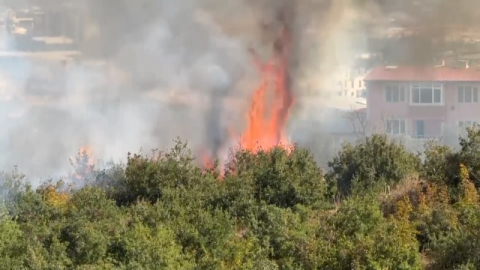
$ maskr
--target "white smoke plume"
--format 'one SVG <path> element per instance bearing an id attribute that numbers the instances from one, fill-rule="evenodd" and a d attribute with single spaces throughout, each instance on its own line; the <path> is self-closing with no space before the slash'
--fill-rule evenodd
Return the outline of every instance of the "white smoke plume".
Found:
<path id="1" fill-rule="evenodd" d="M 258 73 L 252 63 L 248 48 L 254 48 L 263 59 L 268 59 L 278 28 L 278 9 L 290 4 L 296 16 L 291 21 L 295 41 L 294 63 L 291 69 L 294 79 L 297 112 L 292 116 L 294 120 L 305 112 L 307 121 L 324 121 L 321 110 L 328 101 L 324 94 L 335 86 L 335 75 L 341 67 L 351 65 L 354 55 L 368 48 L 363 38 L 371 29 L 368 25 L 382 13 L 376 1 L 332 0 L 306 0 L 302 1 L 274 0 L 136 0 L 82 0 L 79 13 L 84 19 L 84 42 L 80 47 L 84 56 L 105 60 L 106 68 L 87 68 L 82 64 L 69 64 L 66 71 L 58 70 L 42 76 L 65 77 L 66 91 L 41 95 L 27 92 L 25 87 L 36 66 L 30 57 L 13 67 L 7 65 L 4 72 L 12 82 L 4 96 L 9 97 L 1 102 L 0 119 L 2 126 L 0 137 L 0 166 L 7 169 L 15 164 L 29 176 L 55 176 L 64 174 L 69 167 L 69 157 L 74 156 L 82 146 L 90 146 L 96 159 L 117 161 L 124 158 L 127 152 L 138 152 L 141 148 L 147 155 L 150 149 L 166 149 L 177 136 L 189 142 L 192 149 L 197 150 L 203 147 L 212 148 L 225 139 L 227 127 L 240 131 L 245 123 L 250 95 L 256 85 Z M 310 134 L 318 128 L 310 124 L 307 129 L 292 131 Z M 318 95 L 306 103 L 304 96 Z M 53 59 L 51 65 L 59 65 L 60 61 Z M 177 95 L 177 102 L 168 102 Z"/>

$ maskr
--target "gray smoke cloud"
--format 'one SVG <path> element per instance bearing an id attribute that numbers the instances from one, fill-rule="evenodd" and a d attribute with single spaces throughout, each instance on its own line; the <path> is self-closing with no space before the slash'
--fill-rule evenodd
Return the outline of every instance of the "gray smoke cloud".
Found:
<path id="1" fill-rule="evenodd" d="M 1 162 L 3 167 L 17 165 L 28 175 L 52 176 L 62 175 L 69 166 L 69 157 L 74 156 L 83 145 L 93 149 L 94 158 L 103 160 L 124 158 L 127 152 L 137 152 L 143 148 L 147 155 L 150 149 L 163 149 L 169 147 L 177 136 L 189 142 L 192 149 L 216 147 L 224 135 L 227 122 L 234 123 L 233 127 L 239 129 L 244 119 L 231 111 L 242 110 L 245 105 L 237 102 L 230 103 L 239 105 L 229 108 L 230 114 L 223 111 L 224 99 L 234 97 L 240 99 L 247 96 L 255 83 L 256 77 L 247 48 L 249 44 L 241 37 L 232 35 L 223 29 L 209 9 L 212 1 L 175 1 L 122 1 L 94 3 L 83 7 L 89 19 L 86 27 L 87 39 L 82 48 L 84 53 L 102 59 L 104 63 L 73 62 L 66 70 L 54 69 L 61 61 L 57 59 L 46 60 L 27 57 L 16 62 L 16 67 L 5 74 L 12 87 L 7 91 L 13 95 L 6 103 L 4 122 Z M 49 76 L 62 78 L 66 92 L 39 91 L 31 93 L 26 86 L 34 75 L 44 79 Z"/>
<path id="2" fill-rule="evenodd" d="M 83 35 L 85 39 L 80 48 L 84 57 L 101 60 L 85 60 L 63 65 L 60 59 L 41 59 L 26 57 L 20 61 L 3 65 L 1 74 L 8 83 L 2 95 L 0 114 L 1 127 L 0 134 L 0 164 L 4 169 L 17 164 L 29 176 L 62 176 L 69 168 L 69 158 L 75 155 L 82 146 L 90 146 L 96 159 L 117 161 L 124 158 L 127 152 L 138 152 L 141 148 L 147 155 L 150 149 L 166 149 L 177 136 L 188 141 L 193 150 L 206 148 L 214 152 L 228 136 L 228 127 L 240 133 L 245 124 L 250 95 L 258 81 L 258 73 L 253 65 L 248 49 L 253 47 L 264 61 L 268 60 L 280 27 L 278 10 L 288 5 L 294 15 L 289 21 L 294 38 L 294 57 L 290 70 L 296 95 L 295 111 L 290 122 L 303 122 L 305 127 L 292 127 L 292 137 L 307 142 L 315 138 L 315 145 L 321 144 L 323 137 L 317 135 L 326 132 L 321 124 L 338 120 L 322 110 L 331 102 L 325 94 L 335 87 L 335 77 L 343 66 L 351 66 L 355 55 L 369 49 L 365 36 L 389 28 L 385 15 L 386 7 L 375 1 L 334 0 L 309 0 L 299 1 L 277 0 L 181 0 L 177 1 L 157 0 L 88 0 L 75 2 L 83 19 Z M 42 91 L 33 93 L 26 90 L 31 76 L 55 78 L 66 86 L 63 92 Z M 435 8 L 433 14 L 440 14 L 443 9 Z"/>
<path id="3" fill-rule="evenodd" d="M 228 135 L 228 127 L 240 133 L 245 123 L 250 96 L 259 79 L 248 50 L 253 47 L 266 62 L 270 57 L 273 43 L 281 26 L 278 16 L 280 9 L 289 4 L 295 16 L 288 19 L 294 38 L 294 59 L 290 68 L 294 82 L 294 88 L 300 97 L 304 90 L 322 91 L 331 84 L 327 79 L 339 64 L 348 61 L 352 48 L 346 46 L 353 37 L 344 35 L 360 16 L 350 1 L 274 1 L 270 0 L 254 1 L 185 0 L 179 1 L 116 1 L 89 1 L 83 8 L 85 17 L 84 34 L 87 41 L 80 46 L 84 55 L 102 59 L 104 63 L 86 62 L 72 62 L 63 70 L 60 59 L 38 60 L 30 56 L 21 61 L 9 76 L 16 85 L 13 96 L 6 103 L 10 108 L 4 122 L 1 162 L 4 167 L 18 165 L 27 175 L 52 176 L 62 175 L 69 166 L 69 157 L 74 156 L 81 147 L 90 147 L 96 159 L 117 161 L 125 157 L 125 153 L 167 148 L 177 136 L 188 141 L 193 150 L 205 148 L 215 152 Z M 66 92 L 28 92 L 26 86 L 32 76 L 62 78 Z M 298 107 L 303 107 L 299 98 Z"/>

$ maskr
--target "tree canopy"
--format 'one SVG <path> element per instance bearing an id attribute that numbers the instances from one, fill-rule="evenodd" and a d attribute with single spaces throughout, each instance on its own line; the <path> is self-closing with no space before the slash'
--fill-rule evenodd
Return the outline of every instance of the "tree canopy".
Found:
<path id="1" fill-rule="evenodd" d="M 404 146 L 383 136 L 375 135 L 354 144 L 346 144 L 325 169 L 320 168 L 309 150 L 300 148 L 284 149 L 279 147 L 268 151 L 251 152 L 243 150 L 235 152 L 222 174 L 215 168 L 205 171 L 197 166 L 195 157 L 181 141 L 171 150 L 149 156 L 128 154 L 126 164 L 91 173 L 91 179 L 79 188 L 62 181 L 49 181 L 35 189 L 23 183 L 24 175 L 17 169 L 0 175 L 1 198 L 0 213 L 0 269 L 480 269 L 480 208 L 478 190 L 479 185 L 480 131 L 472 129 L 462 141 L 459 150 L 429 142 L 422 158 L 407 151 Z"/>

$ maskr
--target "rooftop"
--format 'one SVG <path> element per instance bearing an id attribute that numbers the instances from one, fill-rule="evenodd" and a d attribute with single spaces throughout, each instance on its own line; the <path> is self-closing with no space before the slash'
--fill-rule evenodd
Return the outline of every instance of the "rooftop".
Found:
<path id="1" fill-rule="evenodd" d="M 480 66 L 474 66 L 467 68 L 459 68 L 444 66 L 437 67 L 413 66 L 391 66 L 387 67 L 381 66 L 372 69 L 365 78 L 365 81 L 410 81 L 424 82 L 428 81 L 439 82 L 480 82 Z"/>

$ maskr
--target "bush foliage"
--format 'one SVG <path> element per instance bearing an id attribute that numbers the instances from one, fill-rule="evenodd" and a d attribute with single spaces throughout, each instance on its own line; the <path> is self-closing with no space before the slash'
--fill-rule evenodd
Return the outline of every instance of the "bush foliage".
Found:
<path id="1" fill-rule="evenodd" d="M 390 140 L 384 136 L 374 135 L 355 145 L 348 144 L 331 160 L 327 169 L 320 169 L 309 150 L 276 148 L 268 151 L 251 152 L 242 150 L 235 152 L 222 174 L 216 168 L 204 171 L 197 166 L 195 158 L 185 144 L 179 142 L 169 151 L 146 156 L 129 154 L 126 165 L 116 165 L 107 170 L 94 172 L 93 180 L 76 188 L 60 181 L 46 183 L 35 189 L 23 183 L 24 177 L 17 169 L 0 175 L 0 269 L 341 269 L 480 269 L 480 208 L 478 190 L 480 183 L 480 131 L 471 129 L 461 141 L 461 148 L 454 149 L 431 142 L 427 146 L 422 158 L 407 151 L 403 145 Z"/>

